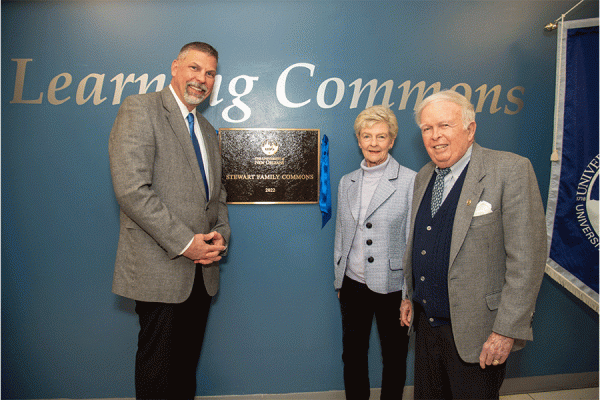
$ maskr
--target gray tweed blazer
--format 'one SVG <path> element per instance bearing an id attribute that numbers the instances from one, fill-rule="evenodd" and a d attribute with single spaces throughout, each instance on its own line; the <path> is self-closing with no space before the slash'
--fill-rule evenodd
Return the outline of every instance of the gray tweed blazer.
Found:
<path id="1" fill-rule="evenodd" d="M 492 332 L 516 339 L 513 350 L 521 349 L 527 340 L 532 340 L 532 322 L 537 296 L 544 273 L 547 248 L 546 243 L 545 215 L 536 176 L 529 160 L 515 154 L 483 148 L 475 143 L 454 219 L 448 274 L 448 287 L 452 329 L 458 353 L 465 362 L 477 363 L 484 343 Z M 413 233 L 415 217 L 435 167 L 431 161 L 421 169 L 416 177 L 411 220 L 411 232 L 404 260 L 406 278 L 410 299 L 413 291 L 412 260 Z M 477 206 L 483 200 L 491 205 L 492 212 L 474 217 Z"/>
<path id="2" fill-rule="evenodd" d="M 202 271 L 207 292 L 212 296 L 217 292 L 219 284 L 219 267 L 217 263 L 207 266 L 196 266 L 191 260 L 179 255 L 191 240 L 194 234 L 218 231 L 229 242 L 230 231 L 226 201 L 226 194 L 221 181 L 221 161 L 218 139 L 214 129 L 202 115 L 196 113 L 202 132 L 208 155 L 207 161 L 210 173 L 210 201 L 207 202 L 203 182 L 194 150 L 185 121 L 170 89 L 166 87 L 160 92 L 131 96 L 125 99 L 120 107 L 109 138 L 109 157 L 114 190 L 120 209 L 120 231 L 113 283 L 113 293 L 137 300 L 170 303 L 181 303 L 190 296 L 196 271 Z"/>

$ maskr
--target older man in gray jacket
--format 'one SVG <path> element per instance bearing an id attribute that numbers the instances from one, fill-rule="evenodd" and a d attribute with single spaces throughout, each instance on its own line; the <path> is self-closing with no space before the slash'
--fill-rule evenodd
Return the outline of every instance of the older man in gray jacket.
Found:
<path id="1" fill-rule="evenodd" d="M 415 399 L 498 399 L 505 372 L 505 362 L 511 351 L 522 348 L 526 340 L 532 340 L 532 322 L 536 299 L 543 276 L 546 256 L 545 215 L 536 178 L 530 161 L 515 154 L 482 148 L 475 141 L 475 114 L 472 104 L 463 96 L 453 91 L 442 91 L 427 98 L 417 107 L 416 117 L 425 147 L 432 160 L 416 176 L 411 221 L 411 232 L 404 260 L 408 294 L 413 301 L 414 313 L 409 300 L 402 301 L 402 324 L 407 325 L 413 322 L 416 328 L 415 369 Z"/>

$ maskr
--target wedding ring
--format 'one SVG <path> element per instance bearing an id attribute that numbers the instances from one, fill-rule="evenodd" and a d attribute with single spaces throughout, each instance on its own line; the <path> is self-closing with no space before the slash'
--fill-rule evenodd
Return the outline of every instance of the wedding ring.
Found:
<path id="1" fill-rule="evenodd" d="M 499 365 L 499 360 L 493 360 L 492 365 L 496 366 Z"/>

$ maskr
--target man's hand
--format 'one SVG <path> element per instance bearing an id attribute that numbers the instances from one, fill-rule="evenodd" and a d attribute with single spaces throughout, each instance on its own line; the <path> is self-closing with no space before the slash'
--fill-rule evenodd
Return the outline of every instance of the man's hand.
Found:
<path id="1" fill-rule="evenodd" d="M 410 300 L 406 299 L 402 301 L 400 309 L 400 314 L 401 326 L 409 326 L 411 322 L 412 318 L 412 304 Z"/>
<path id="2" fill-rule="evenodd" d="M 484 343 L 482 351 L 480 355 L 480 365 L 482 369 L 485 369 L 486 365 L 499 365 L 505 362 L 514 344 L 514 339 L 492 332 L 487 341 Z"/>
<path id="3" fill-rule="evenodd" d="M 196 234 L 190 246 L 182 255 L 192 260 L 196 263 L 205 264 L 210 264 L 221 259 L 220 253 L 225 249 L 225 243 L 224 239 L 220 233 L 214 231 L 207 234 Z"/>

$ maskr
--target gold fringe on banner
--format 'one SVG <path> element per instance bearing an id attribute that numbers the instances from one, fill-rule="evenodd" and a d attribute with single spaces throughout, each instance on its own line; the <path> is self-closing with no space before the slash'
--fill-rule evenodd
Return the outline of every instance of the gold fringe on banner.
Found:
<path id="1" fill-rule="evenodd" d="M 577 280 L 578 284 L 568 279 L 571 274 L 563 268 L 559 266 L 553 267 L 547 264 L 546 265 L 545 272 L 558 283 L 582 301 L 596 312 L 599 313 L 599 305 L 598 298 L 592 296 L 585 290 L 587 287 Z"/>

